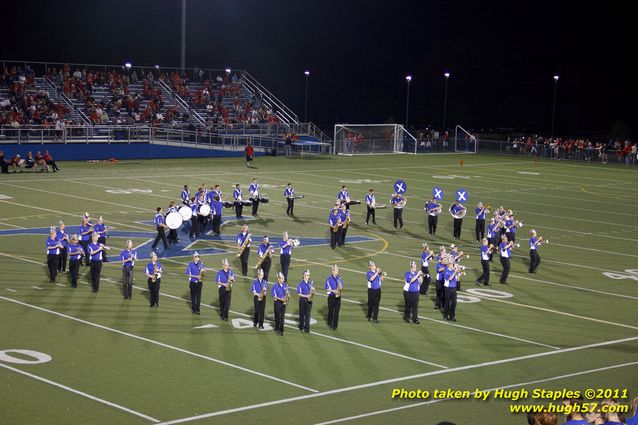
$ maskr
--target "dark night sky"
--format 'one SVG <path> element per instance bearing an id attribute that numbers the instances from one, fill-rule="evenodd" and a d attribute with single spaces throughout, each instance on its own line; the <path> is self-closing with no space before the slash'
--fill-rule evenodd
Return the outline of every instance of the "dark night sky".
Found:
<path id="1" fill-rule="evenodd" d="M 406 74 L 414 75 L 410 89 L 410 123 L 417 125 L 442 123 L 445 70 L 452 72 L 448 88 L 448 125 L 459 123 L 470 128 L 511 127 L 549 133 L 555 72 L 560 74 L 556 119 L 558 132 L 607 133 L 617 119 L 628 125 L 634 135 L 638 133 L 638 85 L 632 64 L 637 54 L 637 25 L 632 21 L 631 2 L 533 2 L 329 1 L 188 0 L 187 31 L 187 66 L 245 68 L 302 117 L 304 96 L 304 69 L 310 69 L 309 118 L 327 129 L 336 122 L 367 123 L 405 120 Z M 57 1 L 13 2 L 3 5 L 3 31 L 0 59 L 120 64 L 127 60 L 140 65 L 179 66 L 180 26 L 180 0 L 114 0 L 102 1 Z"/>

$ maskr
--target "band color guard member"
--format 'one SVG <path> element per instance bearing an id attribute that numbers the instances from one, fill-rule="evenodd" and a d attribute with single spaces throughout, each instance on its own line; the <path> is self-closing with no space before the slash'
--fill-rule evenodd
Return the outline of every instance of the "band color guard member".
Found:
<path id="1" fill-rule="evenodd" d="M 287 202 L 287 207 L 286 214 L 289 216 L 294 216 L 294 201 L 295 197 L 294 193 L 294 189 L 291 183 L 289 182 L 288 181 L 286 189 L 284 191 L 284 197 L 286 198 Z"/>
<path id="2" fill-rule="evenodd" d="M 240 187 L 240 184 L 236 184 L 233 193 L 234 204 L 236 216 L 238 219 L 242 217 L 243 207 L 243 193 Z"/>
<path id="3" fill-rule="evenodd" d="M 166 225 L 164 219 L 163 211 L 161 207 L 156 207 L 156 214 L 154 220 L 155 226 L 156 224 L 157 235 L 151 247 L 152 250 L 156 250 L 157 246 L 161 239 L 165 251 L 168 247 L 168 243 L 167 238 L 165 232 Z"/>
<path id="4" fill-rule="evenodd" d="M 268 289 L 268 284 L 267 280 L 264 276 L 264 272 L 260 267 L 257 272 L 257 278 L 252 283 L 250 290 L 253 295 L 254 312 L 253 321 L 253 326 L 264 330 L 264 324 L 263 326 L 265 312 L 266 300 L 266 296 Z"/>
<path id="5" fill-rule="evenodd" d="M 434 197 L 426 203 L 424 208 L 428 216 L 428 231 L 429 235 L 434 236 L 436 232 L 438 221 L 438 216 L 441 210 L 441 206 Z"/>
<path id="6" fill-rule="evenodd" d="M 106 243 L 106 239 L 108 236 L 108 228 L 104 223 L 103 217 L 99 215 L 98 219 L 98 221 L 93 227 L 93 231 L 98 233 L 99 237 L 98 239 L 98 243 L 101 244 L 105 245 Z M 106 255 L 104 255 L 103 262 L 108 262 L 108 259 Z"/>
<path id="7" fill-rule="evenodd" d="M 263 236 L 262 242 L 258 248 L 258 255 L 260 259 L 264 258 L 260 266 L 263 272 L 265 281 L 268 281 L 269 272 L 271 268 L 272 262 L 272 256 L 274 253 L 275 249 L 272 244 L 270 244 L 268 236 Z"/>
<path id="8" fill-rule="evenodd" d="M 91 240 L 92 226 L 89 222 L 87 214 L 81 218 L 83 219 L 78 229 L 79 233 L 79 244 L 81 245 L 84 255 L 84 265 L 89 267 L 90 259 L 88 249 L 88 245 Z"/>
<path id="9" fill-rule="evenodd" d="M 510 260 L 512 256 L 512 249 L 514 245 L 514 242 L 508 242 L 507 237 L 504 233 L 501 237 L 501 242 L 499 246 L 500 254 L 500 260 L 502 267 L 502 273 L 499 281 L 502 284 L 506 284 L 510 269 Z"/>
<path id="10" fill-rule="evenodd" d="M 50 235 L 46 241 L 47 259 L 47 263 L 49 274 L 50 282 L 54 283 L 57 277 L 59 260 L 60 250 L 62 247 L 61 243 L 57 240 L 57 232 L 55 226 L 50 227 Z"/>
<path id="11" fill-rule="evenodd" d="M 337 198 L 340 204 L 346 206 L 346 209 L 349 209 L 350 203 L 349 205 L 350 197 L 349 199 L 349 194 L 345 185 L 342 185 L 341 189 L 337 196 Z"/>
<path id="12" fill-rule="evenodd" d="M 213 233 L 217 236 L 219 236 L 221 232 L 222 214 L 223 208 L 223 204 L 219 195 L 215 195 L 210 205 L 213 216 L 212 221 L 212 227 Z"/>
<path id="13" fill-rule="evenodd" d="M 334 206 L 329 216 L 330 236 L 330 248 L 335 249 L 337 242 L 339 238 L 340 229 L 342 224 L 341 221 L 341 216 L 338 206 Z"/>
<path id="14" fill-rule="evenodd" d="M 67 273 L 67 261 L 68 253 L 69 237 L 65 230 L 65 226 L 64 222 L 60 221 L 56 237 L 58 241 L 61 245 L 59 257 L 58 268 L 58 272 L 65 274 Z"/>
<path id="15" fill-rule="evenodd" d="M 285 319 L 286 304 L 289 297 L 288 288 L 283 273 L 279 272 L 277 275 L 277 283 L 273 285 L 271 293 L 274 303 L 275 326 L 274 330 L 276 334 L 283 336 Z"/>
<path id="16" fill-rule="evenodd" d="M 193 260 L 187 265 L 186 274 L 189 279 L 189 285 L 191 301 L 191 309 L 193 314 L 199 315 L 200 313 L 201 296 L 203 283 L 203 279 L 206 269 L 202 262 L 201 263 L 199 254 L 196 250 L 193 255 Z"/>
<path id="17" fill-rule="evenodd" d="M 150 258 L 150 262 L 146 265 L 145 272 L 147 279 L 147 283 L 150 295 L 149 299 L 150 303 L 150 307 L 159 307 L 159 295 L 161 280 L 161 276 L 163 271 L 161 263 L 157 260 L 157 255 L 155 252 L 151 252 Z"/>
<path id="18" fill-rule="evenodd" d="M 260 192 L 260 186 L 258 182 L 256 177 L 254 177 L 250 186 L 248 190 L 250 194 L 250 197 L 252 201 L 252 216 L 257 216 L 258 212 Z"/>
<path id="19" fill-rule="evenodd" d="M 284 279 L 287 280 L 289 265 L 290 267 L 291 258 L 292 242 L 289 238 L 287 230 L 283 234 L 282 242 L 280 240 L 280 261 L 281 273 L 283 273 Z"/>
<path id="20" fill-rule="evenodd" d="M 309 334 L 312 305 L 312 297 L 314 294 L 315 289 L 313 286 L 313 281 L 310 280 L 310 271 L 306 269 L 303 273 L 302 278 L 297 287 L 296 291 L 299 298 L 299 330 Z"/>
<path id="21" fill-rule="evenodd" d="M 90 271 L 92 291 L 95 293 L 97 293 L 99 289 L 102 265 L 103 260 L 105 252 L 109 248 L 102 244 L 98 243 L 99 236 L 98 233 L 92 233 L 92 242 L 88 244 L 88 249 L 90 257 Z"/>
<path id="22" fill-rule="evenodd" d="M 189 188 L 188 190 L 188 185 L 184 185 L 183 189 L 180 195 L 181 201 L 182 199 L 182 204 L 185 205 L 189 206 L 190 204 L 189 202 L 191 198 Z"/>
<path id="23" fill-rule="evenodd" d="M 133 280 L 133 272 L 135 260 L 137 259 L 137 252 L 133 248 L 133 243 L 131 240 L 127 240 L 125 245 L 125 249 L 121 251 L 120 256 L 120 260 L 122 264 L 123 292 L 124 299 L 131 299 L 132 294 Z"/>
<path id="24" fill-rule="evenodd" d="M 460 239 L 461 235 L 461 231 L 463 219 L 461 218 L 454 217 L 453 238 L 456 239 Z M 462 213 L 466 209 L 459 201 L 455 201 L 450 207 L 449 212 L 454 216 Z"/>
<path id="25" fill-rule="evenodd" d="M 482 269 L 482 273 L 479 277 L 475 282 L 478 285 L 482 284 L 489 287 L 490 269 L 490 260 L 493 254 L 493 246 L 489 244 L 488 239 L 483 237 L 481 248 L 480 246 L 480 258 Z"/>
<path id="26" fill-rule="evenodd" d="M 338 326 L 341 301 L 341 295 L 344 285 L 343 279 L 339 274 L 339 269 L 337 265 L 333 265 L 331 273 L 326 279 L 324 284 L 324 288 L 327 292 L 328 297 L 327 306 L 328 304 L 327 324 L 332 330 L 336 330 Z"/>
<path id="27" fill-rule="evenodd" d="M 530 260 L 529 273 L 535 273 L 541 261 L 540 257 L 538 253 L 538 248 L 540 244 L 544 241 L 544 237 L 539 237 L 535 229 L 532 229 L 530 232 L 529 246 L 530 250 Z"/>
<path id="28" fill-rule="evenodd" d="M 229 263 L 227 259 L 222 259 L 222 269 L 218 271 L 216 278 L 218 288 L 219 298 L 220 318 L 224 321 L 228 321 L 228 315 L 230 307 L 232 287 L 235 280 L 234 272 L 230 268 Z"/>
<path id="29" fill-rule="evenodd" d="M 369 322 L 371 320 L 375 323 L 379 323 L 378 318 L 378 313 L 381 296 L 381 286 L 385 276 L 377 267 L 375 262 L 371 260 L 369 263 L 369 270 L 367 273 L 367 279 L 368 295 L 367 308 L 368 306 L 366 317 Z"/>
<path id="30" fill-rule="evenodd" d="M 411 319 L 414 324 L 419 324 L 418 315 L 418 310 L 420 287 L 423 281 L 423 276 L 421 271 L 417 271 L 417 263 L 413 261 L 414 262 L 410 262 L 410 270 L 405 273 L 404 278 L 405 281 L 403 289 L 404 298 L 405 302 L 403 318 L 404 322 L 409 322 L 411 317 Z"/>
<path id="31" fill-rule="evenodd" d="M 68 246 L 69 266 L 69 272 L 71 280 L 71 287 L 76 289 L 78 278 L 80 265 L 82 261 L 84 254 L 83 248 L 79 244 L 78 236 L 75 233 L 71 238 L 71 242 Z"/>
<path id="32" fill-rule="evenodd" d="M 435 291 L 436 289 L 435 305 L 434 309 L 441 309 L 444 305 L 444 271 L 446 266 L 445 261 L 447 257 L 446 248 L 441 245 L 439 254 L 436 257 L 436 262 L 435 266 L 436 274 Z"/>
<path id="33" fill-rule="evenodd" d="M 345 245 L 345 242 L 347 233 L 351 218 L 351 212 L 347 209 L 347 205 L 348 204 L 344 203 L 341 205 L 340 218 L 342 224 L 338 233 L 338 237 L 337 246 L 341 246 Z"/>
<path id="34" fill-rule="evenodd" d="M 444 274 L 445 301 L 444 310 L 444 320 L 456 321 L 455 314 L 457 299 L 457 289 L 459 285 L 460 268 L 454 264 L 454 261 L 447 259 Z"/>
<path id="35" fill-rule="evenodd" d="M 394 224 L 394 228 L 403 228 L 403 221 L 402 217 L 403 209 L 407 200 L 400 194 L 395 192 L 392 195 L 390 202 L 394 208 L 393 214 Z"/>
<path id="36" fill-rule="evenodd" d="M 434 252 L 430 250 L 427 243 L 422 243 L 421 266 L 421 271 L 424 277 L 423 283 L 420 289 L 420 293 L 424 295 L 428 295 L 427 294 L 431 280 L 429 268 L 430 261 L 434 261 Z"/>
<path id="37" fill-rule="evenodd" d="M 237 248 L 241 264 L 241 272 L 243 276 L 247 276 L 248 268 L 248 264 L 250 252 L 250 247 L 252 242 L 251 235 L 249 232 L 248 225 L 243 225 L 240 232 L 237 236 Z"/>
<path id="38" fill-rule="evenodd" d="M 481 241 L 485 236 L 485 215 L 487 211 L 488 213 L 486 206 L 485 208 L 481 202 L 479 202 L 475 211 L 476 222 L 475 226 L 476 242 Z"/>
<path id="39" fill-rule="evenodd" d="M 376 200 L 374 190 L 373 188 L 370 188 L 366 196 L 365 200 L 367 208 L 367 211 L 365 223 L 367 226 L 371 217 L 373 222 L 376 226 L 375 212 L 376 214 Z"/>

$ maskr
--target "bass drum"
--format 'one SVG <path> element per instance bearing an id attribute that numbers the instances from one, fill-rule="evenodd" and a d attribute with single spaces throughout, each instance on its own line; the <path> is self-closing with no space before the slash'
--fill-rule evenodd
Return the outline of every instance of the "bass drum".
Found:
<path id="1" fill-rule="evenodd" d="M 205 217 L 206 217 L 210 215 L 211 211 L 210 205 L 206 204 L 202 204 L 199 209 L 199 215 Z"/>
<path id="2" fill-rule="evenodd" d="M 192 217 L 192 209 L 188 206 L 181 206 L 178 211 L 179 213 L 182 217 L 184 221 L 187 221 L 191 219 Z"/>
<path id="3" fill-rule="evenodd" d="M 183 220 L 182 215 L 178 212 L 175 211 L 170 213 L 166 216 L 166 225 L 167 225 L 169 229 L 178 229 L 182 226 Z"/>

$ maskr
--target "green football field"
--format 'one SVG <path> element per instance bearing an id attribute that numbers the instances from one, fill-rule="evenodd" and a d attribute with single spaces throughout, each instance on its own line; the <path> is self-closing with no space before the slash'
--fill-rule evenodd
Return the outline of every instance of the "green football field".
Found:
<path id="1" fill-rule="evenodd" d="M 129 161 L 96 163 L 60 162 L 61 173 L 21 173 L 0 176 L 0 392 L 0 424 L 110 424 L 188 423 L 197 424 L 438 424 L 525 424 L 525 414 L 510 414 L 510 404 L 548 405 L 551 400 L 528 397 L 516 402 L 491 396 L 486 400 L 475 400 L 474 390 L 618 390 L 621 404 L 638 395 L 638 222 L 638 171 L 634 168 L 480 155 L 399 155 L 302 159 L 257 157 L 254 169 L 247 169 L 242 158 Z M 244 193 L 255 175 L 271 202 L 260 206 L 259 218 L 246 220 L 254 237 L 248 278 L 239 277 L 233 290 L 230 321 L 220 321 L 214 275 L 226 257 L 235 271 L 240 267 L 233 238 L 244 221 L 227 220 L 220 240 L 212 237 L 191 244 L 186 234 L 179 234 L 186 247 L 171 247 L 164 259 L 159 309 L 150 308 L 141 261 L 136 266 L 133 299 L 124 301 L 121 292 L 121 270 L 117 262 L 104 264 L 99 294 L 89 291 L 87 266 L 81 268 L 80 286 L 73 290 L 66 275 L 51 284 L 47 276 L 45 248 L 48 227 L 62 220 L 73 230 L 86 210 L 95 219 L 101 214 L 112 230 L 110 255 L 118 254 L 127 238 L 144 247 L 156 235 L 151 221 L 156 207 L 178 199 L 182 185 L 221 184 L 225 200 L 231 196 L 233 183 L 241 183 Z M 434 307 L 433 288 L 420 299 L 420 325 L 402 321 L 402 275 L 420 255 L 422 241 L 434 248 L 452 243 L 452 217 L 445 211 L 458 188 L 469 191 L 471 210 L 477 201 L 513 209 L 526 225 L 517 233 L 521 248 L 515 250 L 508 285 L 499 285 L 500 263 L 492 263 L 491 287 L 474 285 L 480 266 L 472 212 L 464 220 L 460 248 L 470 255 L 457 309 L 457 322 L 446 322 Z M 252 327 L 252 297 L 248 289 L 253 278 L 257 242 L 266 234 L 277 242 L 285 229 L 302 244 L 293 251 L 289 283 L 294 292 L 303 270 L 310 269 L 315 284 L 322 287 L 333 263 L 339 265 L 345 285 L 338 331 L 325 326 L 326 298 L 322 290 L 313 301 L 311 334 L 297 331 L 298 298 L 294 295 L 288 307 L 289 323 L 283 337 Z M 369 187 L 376 188 L 378 203 L 387 203 L 396 179 L 404 179 L 408 186 L 403 230 L 393 229 L 391 208 L 377 211 L 377 225 L 364 226 L 365 205 L 351 206 L 352 221 L 346 246 L 332 250 L 328 245 L 328 214 L 342 183 L 347 185 L 352 198 L 363 200 Z M 201 316 L 191 315 L 185 268 L 196 248 L 210 272 L 205 278 Z M 367 293 L 365 275 L 370 258 L 389 273 L 383 285 L 379 324 L 365 321 Z M 435 185 L 445 189 L 444 207 L 436 237 L 428 236 L 423 204 Z M 542 262 L 536 274 L 528 274 L 527 234 L 532 227 L 551 242 L 540 247 Z M 304 198 L 296 201 L 294 218 L 286 216 L 283 189 L 289 180 Z M 427 399 L 392 399 L 393 389 L 429 391 Z M 447 389 L 471 392 L 467 399 L 451 399 Z M 278 254 L 274 255 L 270 281 L 279 269 Z M 269 299 L 265 315 L 273 315 L 273 304 Z"/>

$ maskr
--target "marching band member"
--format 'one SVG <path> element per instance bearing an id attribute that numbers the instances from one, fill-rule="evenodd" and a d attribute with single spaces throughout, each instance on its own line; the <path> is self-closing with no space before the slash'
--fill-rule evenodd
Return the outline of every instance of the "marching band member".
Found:
<path id="1" fill-rule="evenodd" d="M 100 216 L 98 217 L 98 221 L 93 227 L 93 231 L 98 233 L 99 236 L 98 241 L 99 244 L 106 244 L 106 239 L 108 236 L 108 229 L 106 225 L 105 226 L 103 218 L 104 217 Z M 108 262 L 108 258 L 104 254 L 103 262 Z"/>
<path id="2" fill-rule="evenodd" d="M 417 273 L 417 264 L 413 260 L 410 264 L 410 270 L 404 274 L 405 282 L 403 289 L 404 298 L 405 302 L 403 318 L 404 322 L 409 322 L 411 317 L 413 324 L 419 324 L 418 315 L 418 310 L 420 287 L 423 281 L 423 275 L 419 270 Z"/>
<path id="3" fill-rule="evenodd" d="M 264 272 L 260 267 L 257 272 L 257 278 L 253 281 L 250 289 L 253 294 L 254 309 L 253 324 L 254 327 L 259 326 L 259 329 L 264 329 L 263 324 L 264 320 L 266 300 L 265 295 L 268 290 L 268 284 L 267 280 L 264 276 Z"/>
<path id="4" fill-rule="evenodd" d="M 347 204 L 343 203 L 341 207 L 340 216 L 341 222 L 342 224 L 340 228 L 340 232 L 338 233 L 338 237 L 337 246 L 341 246 L 345 245 L 345 241 L 347 232 L 351 218 L 350 212 L 347 208 Z"/>
<path id="5" fill-rule="evenodd" d="M 211 204 L 211 209 L 213 217 L 212 220 L 212 229 L 215 235 L 219 236 L 221 232 L 222 215 L 223 209 L 223 204 L 219 195 L 215 195 Z"/>
<path id="6" fill-rule="evenodd" d="M 284 279 L 287 279 L 288 271 L 290 265 L 291 259 L 292 241 L 289 240 L 288 232 L 286 230 L 283 234 L 283 238 L 280 242 L 280 262 L 281 272 L 283 273 Z"/>
<path id="7" fill-rule="evenodd" d="M 463 219 L 454 217 L 454 222 L 453 239 L 460 239 L 461 235 L 461 231 L 462 223 Z M 449 211 L 453 215 L 459 215 L 462 211 L 467 209 L 458 201 L 455 201 L 450 207 Z"/>
<path id="8" fill-rule="evenodd" d="M 343 279 L 339 274 L 339 269 L 337 265 L 333 265 L 331 274 L 325 279 L 324 288 L 327 292 L 328 298 L 327 305 L 328 303 L 328 308 L 327 323 L 329 328 L 336 330 L 338 325 L 341 300 L 341 295 L 344 285 Z"/>
<path id="9" fill-rule="evenodd" d="M 426 203 L 424 208 L 428 215 L 428 233 L 432 236 L 436 234 L 436 232 L 438 221 L 438 214 L 439 216 L 441 206 L 434 197 Z"/>
<path id="10" fill-rule="evenodd" d="M 334 206 L 329 217 L 330 233 L 330 245 L 332 249 L 335 249 L 339 236 L 341 224 L 341 215 L 339 210 L 337 206 Z"/>
<path id="11" fill-rule="evenodd" d="M 493 254 L 493 245 L 490 245 L 487 238 L 482 238 L 482 244 L 480 248 L 480 258 L 482 269 L 482 273 L 479 277 L 475 282 L 478 285 L 482 284 L 489 287 L 490 267 L 490 261 Z"/>
<path id="12" fill-rule="evenodd" d="M 487 209 L 480 201 L 475 209 L 476 219 L 476 223 L 475 227 L 476 241 L 477 243 L 485 237 L 485 216 Z"/>
<path id="13" fill-rule="evenodd" d="M 67 269 L 67 261 L 68 253 L 69 237 L 65 230 L 65 226 L 64 222 L 60 221 L 56 236 L 58 241 L 61 245 L 58 266 L 58 271 L 66 275 Z"/>
<path id="14" fill-rule="evenodd" d="M 196 250 L 193 254 L 193 260 L 188 265 L 186 269 L 186 274 L 189 279 L 189 286 L 190 292 L 192 313 L 198 315 L 200 314 L 201 293 L 202 293 L 203 279 L 206 269 L 202 262 L 201 263 L 199 254 Z"/>
<path id="15" fill-rule="evenodd" d="M 184 185 L 183 189 L 180 196 L 182 201 L 182 204 L 188 206 L 190 205 L 190 202 L 189 202 L 191 198 L 190 193 L 188 187 L 188 185 Z"/>
<path id="16" fill-rule="evenodd" d="M 291 183 L 289 182 L 288 181 L 286 189 L 284 191 L 284 196 L 286 197 L 287 203 L 287 207 L 286 214 L 289 216 L 294 216 L 294 211 L 293 213 L 294 205 L 294 188 L 293 188 Z"/>
<path id="17" fill-rule="evenodd" d="M 285 317 L 286 305 L 288 296 L 288 288 L 283 273 L 279 272 L 277 275 L 277 283 L 272 288 L 271 293 L 274 303 L 275 325 L 274 330 L 276 334 L 283 336 L 284 330 Z"/>
<path id="18" fill-rule="evenodd" d="M 218 196 L 219 197 L 219 201 L 222 201 L 222 194 L 221 187 L 219 184 L 215 184 L 212 191 L 212 197 Z"/>
<path id="19" fill-rule="evenodd" d="M 150 307 L 159 307 L 159 294 L 161 279 L 161 273 L 163 272 L 161 263 L 158 260 L 156 252 L 151 252 L 150 258 L 150 262 L 146 266 L 145 273 L 147 277 L 147 283 L 150 294 Z"/>
<path id="20" fill-rule="evenodd" d="M 261 262 L 261 269 L 264 275 L 264 278 L 267 282 L 269 273 L 272 263 L 272 256 L 274 253 L 274 248 L 269 242 L 269 237 L 264 235 L 262 242 L 258 248 L 258 256 L 261 258 L 267 257 Z"/>
<path id="21" fill-rule="evenodd" d="M 189 239 L 198 238 L 200 234 L 199 227 L 199 223 L 200 219 L 198 215 L 198 206 L 195 197 L 191 197 L 188 204 L 190 208 L 192 213 L 191 218 L 191 227 L 189 233 Z"/>
<path id="22" fill-rule="evenodd" d="M 367 226 L 371 217 L 373 222 L 376 226 L 375 214 L 376 210 L 376 201 L 374 192 L 374 188 L 370 188 L 366 196 L 365 200 L 367 208 L 367 211 L 365 223 Z"/>
<path id="23" fill-rule="evenodd" d="M 341 189 L 337 196 L 337 199 L 341 205 L 345 205 L 347 209 L 349 209 L 350 203 L 350 201 L 349 194 L 345 185 L 342 185 Z"/>
<path id="24" fill-rule="evenodd" d="M 385 273 L 382 273 L 380 269 L 378 269 L 374 261 L 370 260 L 369 263 L 369 270 L 367 274 L 368 299 L 367 304 L 368 308 L 366 317 L 369 322 L 372 318 L 373 323 L 379 323 L 378 318 L 378 313 L 381 296 L 381 285 L 385 277 Z"/>
<path id="25" fill-rule="evenodd" d="M 205 233 L 206 226 L 208 225 L 210 215 L 207 216 L 203 214 L 200 214 L 200 210 L 203 205 L 208 203 L 208 197 L 211 192 L 205 193 L 204 189 L 200 187 L 198 192 L 195 197 L 196 209 L 197 214 L 193 214 L 197 217 L 198 223 L 198 230 L 203 233 Z M 212 209 L 212 203 L 211 205 L 211 211 Z"/>
<path id="26" fill-rule="evenodd" d="M 83 261 L 81 260 L 84 255 L 83 248 L 79 244 L 78 236 L 75 233 L 71 238 L 71 242 L 68 246 L 69 266 L 69 272 L 71 279 L 71 287 L 76 289 L 79 272 L 80 263 Z"/>
<path id="27" fill-rule="evenodd" d="M 248 225 L 243 225 L 240 232 L 237 236 L 237 244 L 238 256 L 240 257 L 241 267 L 241 272 L 243 276 L 246 276 L 248 271 L 248 258 L 249 260 L 251 241 L 252 243 L 251 235 L 248 231 Z"/>
<path id="28" fill-rule="evenodd" d="M 394 208 L 393 215 L 394 223 L 394 227 L 397 228 L 399 223 L 401 229 L 403 226 L 403 221 L 402 216 L 403 208 L 405 205 L 406 199 L 401 195 L 396 192 L 392 194 L 390 202 Z"/>
<path id="29" fill-rule="evenodd" d="M 537 233 L 535 229 L 532 229 L 530 232 L 529 246 L 530 250 L 530 262 L 529 273 L 535 273 L 537 268 L 540 264 L 541 260 L 538 251 L 538 247 L 544 240 L 544 238 L 537 236 Z"/>
<path id="30" fill-rule="evenodd" d="M 163 244 L 164 250 L 167 250 L 168 246 L 167 238 L 165 232 L 166 225 L 164 219 L 163 211 L 161 207 L 156 207 L 156 214 L 154 220 L 155 226 L 156 224 L 157 235 L 151 247 L 154 252 L 161 239 Z"/>
<path id="31" fill-rule="evenodd" d="M 89 222 L 87 214 L 82 217 L 82 222 L 79 228 L 79 242 L 82 247 L 83 252 L 85 257 L 84 258 L 84 265 L 89 266 L 90 261 L 88 249 L 88 245 L 91 239 L 92 230 L 92 226 Z"/>
<path id="32" fill-rule="evenodd" d="M 88 244 L 88 250 L 90 257 L 90 267 L 91 283 L 93 290 L 93 292 L 97 293 L 99 289 L 102 265 L 105 250 L 111 249 L 98 242 L 99 238 L 99 234 L 95 232 L 92 235 L 92 242 Z"/>
<path id="33" fill-rule="evenodd" d="M 216 278 L 218 288 L 220 308 L 220 314 L 221 320 L 228 321 L 228 316 L 231 300 L 231 292 L 235 279 L 234 272 L 230 268 L 229 263 L 227 259 L 223 259 L 222 264 L 222 269 L 218 271 Z"/>
<path id="34" fill-rule="evenodd" d="M 459 282 L 459 278 L 461 273 L 461 266 L 455 265 L 451 259 L 446 260 L 447 265 L 444 272 L 445 303 L 444 308 L 444 320 L 456 321 L 455 312 L 457 301 L 457 290 Z"/>
<path id="35" fill-rule="evenodd" d="M 259 188 L 260 190 L 259 184 L 256 177 L 254 177 L 252 181 L 252 183 L 249 187 L 250 199 L 251 197 L 252 203 L 252 216 L 256 216 L 258 212 L 259 202 Z"/>
<path id="36" fill-rule="evenodd" d="M 126 241 L 125 249 L 121 251 L 120 258 L 122 265 L 123 289 L 124 299 L 131 299 L 132 294 L 133 280 L 133 269 L 135 261 L 137 258 L 137 252 L 133 248 L 133 243 L 130 239 Z"/>
<path id="37" fill-rule="evenodd" d="M 447 258 L 446 248 L 441 245 L 439 254 L 436 257 L 436 277 L 435 288 L 436 292 L 435 303 L 435 309 L 441 309 L 444 305 L 444 271 L 446 266 L 445 262 Z"/>
<path id="38" fill-rule="evenodd" d="M 177 231 L 177 229 L 169 229 L 168 235 L 167 239 L 169 244 L 175 244 L 179 242 Z M 177 212 L 177 208 L 175 203 L 174 201 L 170 201 L 168 206 L 167 215 L 173 212 Z"/>
<path id="39" fill-rule="evenodd" d="M 309 334 L 310 321 L 312 306 L 312 300 L 311 295 L 315 289 L 313 283 L 310 279 L 310 271 L 306 269 L 303 273 L 303 278 L 299 283 L 296 290 L 297 294 L 299 297 L 299 330 Z"/>
<path id="40" fill-rule="evenodd" d="M 515 242 L 516 240 L 516 233 L 518 225 L 518 224 L 514 218 L 514 214 L 510 214 L 505 221 L 505 230 L 507 237 L 508 241 Z"/>
<path id="41" fill-rule="evenodd" d="M 215 189 L 214 191 L 215 186 L 211 185 L 209 190 L 204 187 L 202 187 L 200 191 L 204 198 L 204 201 L 209 204 L 211 203 L 213 199 L 216 194 Z"/>
<path id="42" fill-rule="evenodd" d="M 55 282 L 57 276 L 59 260 L 60 250 L 62 248 L 62 244 L 60 242 L 57 237 L 57 232 L 55 226 L 50 227 L 50 236 L 46 239 L 47 259 L 47 264 L 49 272 L 50 282 Z"/>
<path id="43" fill-rule="evenodd" d="M 242 191 L 240 187 L 240 184 L 236 184 L 233 192 L 234 204 L 236 216 L 238 219 L 242 216 L 243 208 L 243 196 Z"/>
<path id="44" fill-rule="evenodd" d="M 422 243 L 421 266 L 421 271 L 424 277 L 423 286 L 421 284 L 420 293 L 426 296 L 428 291 L 431 280 L 429 269 L 429 264 L 434 258 L 434 252 L 430 250 L 427 243 Z"/>
<path id="45" fill-rule="evenodd" d="M 508 242 L 507 237 L 504 233 L 501 237 L 501 242 L 499 246 L 500 254 L 500 261 L 503 268 L 501 276 L 499 280 L 501 284 L 506 284 L 507 278 L 509 274 L 510 268 L 510 260 L 512 256 L 512 250 L 514 246 L 514 242 Z"/>
<path id="46" fill-rule="evenodd" d="M 499 240 L 497 232 L 498 226 L 496 222 L 495 218 L 491 218 L 489 223 L 487 227 L 486 238 L 488 240 L 488 244 L 493 247 L 497 247 L 499 243 Z M 489 261 L 492 261 L 494 249 L 492 249 L 489 255 Z"/>

